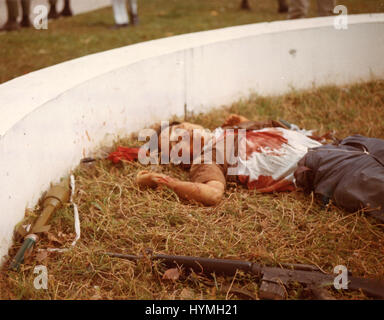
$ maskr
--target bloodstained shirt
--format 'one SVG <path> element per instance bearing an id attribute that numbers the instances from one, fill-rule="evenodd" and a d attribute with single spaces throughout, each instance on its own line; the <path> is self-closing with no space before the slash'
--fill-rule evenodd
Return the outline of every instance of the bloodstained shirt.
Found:
<path id="1" fill-rule="evenodd" d="M 226 185 L 226 181 L 239 181 L 250 189 L 254 189 L 260 192 L 289 191 L 295 189 L 294 172 L 300 159 L 306 154 L 309 149 L 322 145 L 318 142 L 297 131 L 277 127 L 275 128 L 266 128 L 259 130 L 224 130 L 220 128 L 216 129 L 214 137 L 204 149 L 201 155 L 194 160 L 190 172 L 192 181 L 203 183 L 214 180 L 219 181 Z"/>

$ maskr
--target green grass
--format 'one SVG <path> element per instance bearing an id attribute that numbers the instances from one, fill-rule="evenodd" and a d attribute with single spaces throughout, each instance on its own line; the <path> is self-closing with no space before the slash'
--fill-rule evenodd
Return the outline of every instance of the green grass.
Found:
<path id="1" fill-rule="evenodd" d="M 0 272 L 0 298 L 5 299 L 233 299 L 245 298 L 234 293 L 236 289 L 258 298 L 259 279 L 240 273 L 235 277 L 218 277 L 211 279 L 183 271 L 179 279 L 173 282 L 162 279 L 165 268 L 159 264 L 143 260 L 137 264 L 103 255 L 107 251 L 140 254 L 147 248 L 161 253 L 247 260 L 273 266 L 282 263 L 298 263 L 314 265 L 331 274 L 335 265 L 344 265 L 356 276 L 384 279 L 384 225 L 362 212 L 348 213 L 332 205 L 323 209 L 316 200 L 300 192 L 260 194 L 229 182 L 223 201 L 217 207 L 206 207 L 179 199 L 175 193 L 167 189 L 139 189 L 133 180 L 137 172 L 148 168 L 136 162 L 114 166 L 107 160 L 98 160 L 95 164 L 80 165 L 75 172 L 77 186 L 75 200 L 79 207 L 82 237 L 74 249 L 65 253 L 49 253 L 43 259 L 34 251 L 18 273 L 8 271 L 5 266 Z M 255 120 L 281 117 L 308 129 L 319 129 L 319 135 L 333 129 L 339 139 L 355 133 L 384 139 L 384 80 L 344 87 L 329 87 L 295 92 L 275 97 L 254 97 L 202 114 L 192 115 L 189 120 L 212 129 L 221 124 L 229 113 L 238 113 Z M 55 214 L 49 236 L 45 233 L 38 245 L 39 250 L 50 247 L 68 247 L 74 238 L 72 206 L 68 205 Z M 48 290 L 35 290 L 33 268 L 41 264 L 47 266 L 49 274 Z M 184 179 L 188 179 L 188 172 L 174 166 L 155 166 L 150 169 Z M 368 299 L 363 293 L 356 291 L 337 291 L 329 287 L 329 294 L 341 299 Z M 289 299 L 308 299 L 312 296 L 304 287 L 294 285 L 288 288 Z M 18 240 L 8 253 L 12 258 L 21 244 Z M 134 145 L 138 142 L 132 138 L 119 141 L 122 145 Z M 36 216 L 37 212 L 29 212 L 26 216 Z"/>
<path id="2" fill-rule="evenodd" d="M 251 0 L 252 11 L 243 11 L 239 9 L 240 0 L 150 0 L 139 2 L 140 22 L 139 27 L 114 30 L 108 28 L 114 24 L 111 8 L 107 8 L 69 18 L 49 22 L 49 30 L 24 29 L 20 31 L 8 33 L 0 33 L 0 83 L 42 68 L 85 55 L 144 41 L 186 33 L 238 25 L 285 19 L 285 14 L 277 14 L 277 0 Z M 350 14 L 357 13 L 384 12 L 384 1 L 378 0 L 345 0 L 339 2 L 347 6 Z M 313 0 L 311 9 L 310 16 L 316 16 L 316 6 Z"/>

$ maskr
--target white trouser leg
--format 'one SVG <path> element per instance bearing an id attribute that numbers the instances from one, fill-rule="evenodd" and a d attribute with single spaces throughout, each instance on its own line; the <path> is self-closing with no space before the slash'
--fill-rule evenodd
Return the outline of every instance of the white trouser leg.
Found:
<path id="1" fill-rule="evenodd" d="M 129 18 L 127 13 L 126 0 L 112 0 L 112 4 L 113 8 L 115 23 L 118 24 L 128 24 L 129 22 Z"/>
<path id="2" fill-rule="evenodd" d="M 288 18 L 291 19 L 303 18 L 308 14 L 309 4 L 309 0 L 290 0 L 289 7 Z"/>
<path id="3" fill-rule="evenodd" d="M 129 0 L 130 8 L 132 14 L 137 16 L 138 14 L 138 9 L 137 0 Z"/>

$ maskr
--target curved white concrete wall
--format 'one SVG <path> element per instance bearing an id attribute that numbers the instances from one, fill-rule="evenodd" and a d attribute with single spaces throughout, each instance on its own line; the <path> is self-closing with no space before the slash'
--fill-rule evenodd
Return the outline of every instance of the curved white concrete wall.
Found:
<path id="1" fill-rule="evenodd" d="M 107 137 L 129 134 L 155 121 L 168 119 L 172 114 L 183 115 L 185 104 L 188 110 L 203 111 L 213 107 L 231 103 L 239 98 L 248 96 L 251 91 L 261 94 L 281 94 L 293 87 L 300 89 L 326 84 L 344 84 L 384 77 L 384 14 L 349 16 L 349 29 L 341 31 L 333 29 L 333 17 L 255 24 L 184 35 L 142 43 L 80 58 L 38 71 L 10 81 L 0 86 L 0 256 L 5 255 L 11 242 L 14 225 L 23 218 L 25 206 L 33 206 L 51 181 L 56 181 L 76 166 L 81 158 L 92 153 Z"/>

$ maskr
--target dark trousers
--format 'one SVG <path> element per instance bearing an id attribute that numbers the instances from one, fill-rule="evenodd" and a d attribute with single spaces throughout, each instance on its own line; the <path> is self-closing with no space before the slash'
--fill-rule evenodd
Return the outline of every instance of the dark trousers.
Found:
<path id="1" fill-rule="evenodd" d="M 8 22 L 16 22 L 18 17 L 19 12 L 18 7 L 18 0 L 6 0 L 7 9 L 8 13 Z M 21 0 L 22 12 L 23 19 L 28 18 L 30 13 L 30 0 Z"/>
<path id="2" fill-rule="evenodd" d="M 71 9 L 70 6 L 70 0 L 64 0 L 64 7 L 63 11 L 64 15 L 72 15 Z M 57 12 L 56 7 L 57 1 L 59 0 L 49 0 L 50 7 L 50 11 L 52 11 Z"/>

